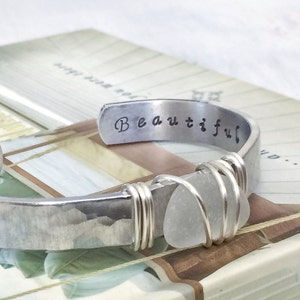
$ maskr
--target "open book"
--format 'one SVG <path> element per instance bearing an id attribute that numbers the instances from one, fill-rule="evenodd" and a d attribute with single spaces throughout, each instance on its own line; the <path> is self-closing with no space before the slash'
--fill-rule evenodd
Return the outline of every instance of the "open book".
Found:
<path id="1" fill-rule="evenodd" d="M 135 149 L 139 155 L 130 155 L 133 149 L 112 151 L 103 146 L 97 139 L 97 129 L 93 120 L 97 117 L 100 107 L 107 102 L 161 98 L 193 99 L 203 101 L 216 101 L 250 115 L 258 121 L 262 132 L 261 143 L 261 160 L 260 181 L 255 193 L 275 203 L 292 204 L 300 204 L 300 102 L 215 72 L 132 44 L 93 30 L 75 32 L 7 46 L 0 48 L 0 116 L 3 124 L 0 128 L 0 137 L 5 159 L 5 171 L 39 194 L 47 196 L 68 196 L 95 193 L 129 181 L 143 178 L 162 171 L 158 168 L 167 162 L 176 161 L 180 164 L 180 159 L 195 163 L 219 157 L 219 150 L 193 144 L 160 143 Z M 154 166 L 149 162 L 146 154 L 154 152 L 168 160 Z M 174 288 L 174 294 L 163 293 L 165 299 L 189 294 L 189 289 L 183 284 L 179 292 Z M 133 280 L 148 280 L 153 283 L 152 289 L 164 289 L 148 273 Z M 1 276 L 5 279 L 7 273 L 3 272 Z M 115 162 L 111 168 L 110 161 Z M 125 173 L 121 170 L 131 170 Z"/>
<path id="2" fill-rule="evenodd" d="M 299 203 L 300 183 L 300 102 L 229 77 L 132 44 L 93 30 L 80 31 L 2 47 L 0 51 L 0 102 L 41 126 L 51 129 L 97 117 L 99 109 L 104 103 L 116 101 L 152 98 L 169 98 L 196 99 L 206 101 L 219 101 L 223 104 L 249 114 L 258 121 L 262 131 L 261 144 L 261 179 L 256 192 L 270 200 L 280 203 Z M 196 154 L 200 149 L 180 146 L 169 147 L 173 152 L 193 162 L 201 160 Z"/>

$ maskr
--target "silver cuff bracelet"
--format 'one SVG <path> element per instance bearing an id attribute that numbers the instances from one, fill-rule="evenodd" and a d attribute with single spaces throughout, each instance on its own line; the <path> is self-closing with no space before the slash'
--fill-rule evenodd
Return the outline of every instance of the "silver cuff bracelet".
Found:
<path id="1" fill-rule="evenodd" d="M 0 248 L 11 248 L 39 250 L 58 250 L 115 246 L 131 246 L 136 251 L 151 247 L 155 239 L 163 236 L 172 247 L 180 248 L 201 245 L 209 248 L 213 243 L 218 244 L 233 237 L 239 228 L 247 222 L 249 215 L 249 206 L 247 198 L 258 180 L 259 162 L 259 129 L 257 124 L 250 118 L 240 113 L 215 104 L 189 100 L 163 100 L 162 99 L 105 104 L 101 109 L 98 120 L 99 133 L 103 141 L 108 145 L 147 141 L 170 141 L 208 144 L 227 150 L 229 153 L 220 159 L 195 165 L 195 172 L 179 177 L 171 175 L 159 175 L 148 185 L 142 182 L 123 185 L 121 191 L 107 194 L 65 198 L 10 198 L 0 197 L 0 212 L 2 220 L 0 230 Z M 0 148 L 0 167 L 2 167 L 2 153 Z"/>

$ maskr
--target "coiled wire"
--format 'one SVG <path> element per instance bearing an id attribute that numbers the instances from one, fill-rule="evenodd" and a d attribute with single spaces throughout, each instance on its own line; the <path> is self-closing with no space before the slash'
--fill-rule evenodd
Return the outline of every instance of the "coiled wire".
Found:
<path id="1" fill-rule="evenodd" d="M 158 175 L 153 179 L 152 184 L 159 183 L 163 185 L 167 182 L 176 183 L 185 187 L 193 196 L 196 199 L 200 209 L 206 240 L 202 246 L 209 247 L 213 244 L 219 244 L 232 238 L 238 230 L 240 213 L 240 203 L 241 193 L 247 193 L 247 177 L 245 164 L 242 158 L 236 153 L 231 153 L 219 159 L 205 163 L 201 163 L 196 166 L 195 172 L 202 172 L 206 169 L 212 174 L 217 183 L 220 192 L 222 204 L 222 213 L 221 217 L 219 238 L 216 240 L 212 240 L 211 227 L 203 199 L 200 194 L 192 184 L 180 177 L 169 175 Z M 154 242 L 155 219 L 154 212 L 154 206 L 152 194 L 148 186 L 144 183 L 125 184 L 121 190 L 131 195 L 132 201 L 133 233 L 133 250 L 137 251 L 152 247 Z M 235 212 L 235 216 L 232 228 L 228 228 L 228 192 L 224 181 L 222 175 L 226 177 L 231 186 L 233 192 Z"/>
<path id="2" fill-rule="evenodd" d="M 241 192 L 247 194 L 247 176 L 245 164 L 242 158 L 238 154 L 233 152 L 225 156 L 218 160 L 216 160 L 206 163 L 201 163 L 196 166 L 196 171 L 203 171 L 205 168 L 209 170 L 214 177 L 218 185 L 221 197 L 222 205 L 222 220 L 220 223 L 220 230 L 219 239 L 212 241 L 216 244 L 222 243 L 224 240 L 228 240 L 234 237 L 238 229 L 239 223 L 240 212 L 241 204 L 240 206 Z M 235 218 L 231 228 L 228 229 L 228 195 L 225 183 L 221 176 L 222 174 L 227 178 L 233 191 L 233 199 L 235 210 Z M 229 231 L 229 234 L 225 234 Z"/>
<path id="3" fill-rule="evenodd" d="M 133 229 L 133 251 L 143 250 L 146 248 L 150 248 L 153 246 L 154 240 L 155 218 L 154 217 L 154 206 L 152 194 L 148 187 L 147 187 L 145 183 L 140 182 L 136 183 L 130 184 L 125 184 L 122 189 L 123 193 L 125 191 L 131 195 L 133 204 L 132 207 Z"/>

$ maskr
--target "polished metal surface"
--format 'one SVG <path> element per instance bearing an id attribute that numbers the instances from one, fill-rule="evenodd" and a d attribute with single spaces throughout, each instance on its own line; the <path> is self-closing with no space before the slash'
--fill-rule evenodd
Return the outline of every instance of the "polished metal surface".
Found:
<path id="1" fill-rule="evenodd" d="M 59 250 L 78 248 L 87 248 L 132 245 L 134 237 L 136 233 L 135 229 L 131 195 L 125 191 L 97 196 L 54 199 L 0 198 L 0 248 L 40 249 Z M 259 128 L 253 120 L 241 114 L 214 104 L 187 100 L 148 100 L 105 105 L 101 110 L 98 121 L 99 131 L 102 138 L 106 144 L 126 143 L 153 140 L 169 140 L 181 142 L 201 142 L 236 152 L 244 160 L 247 173 L 248 191 L 244 194 L 248 195 L 257 180 L 257 173 L 259 161 Z M 154 215 L 153 232 L 155 238 L 163 235 L 163 225 L 168 203 L 173 193 L 179 186 L 175 183 L 164 185 L 157 183 L 148 187 L 152 194 Z M 183 180 L 200 181 L 212 174 L 197 172 L 183 176 Z M 228 218 L 234 214 L 228 206 Z M 206 194 L 208 198 L 212 190 L 208 188 Z M 211 183 L 216 179 L 210 179 Z"/>

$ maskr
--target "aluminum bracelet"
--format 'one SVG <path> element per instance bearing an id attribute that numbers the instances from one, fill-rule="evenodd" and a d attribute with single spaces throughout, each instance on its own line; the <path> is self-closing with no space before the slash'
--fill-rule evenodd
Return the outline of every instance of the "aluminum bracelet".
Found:
<path id="1" fill-rule="evenodd" d="M 146 141 L 169 141 L 195 143 L 202 143 L 219 147 L 230 152 L 220 159 L 196 165 L 195 172 L 180 177 L 164 174 L 155 177 L 151 184 L 139 183 L 125 184 L 119 192 L 89 196 L 58 198 L 41 198 L 37 199 L 0 197 L 0 248 L 4 248 L 58 250 L 115 246 L 131 246 L 136 251 L 152 246 L 156 238 L 163 236 L 169 244 L 175 247 L 189 247 L 199 245 L 209 247 L 214 243 L 218 244 L 233 237 L 238 229 L 245 224 L 249 216 L 249 206 L 247 198 L 258 180 L 259 162 L 259 127 L 255 121 L 240 113 L 216 104 L 189 100 L 174 100 L 158 99 L 107 104 L 102 107 L 98 120 L 99 133 L 105 144 L 119 144 Z M 2 167 L 2 152 L 0 151 L 0 164 Z"/>

